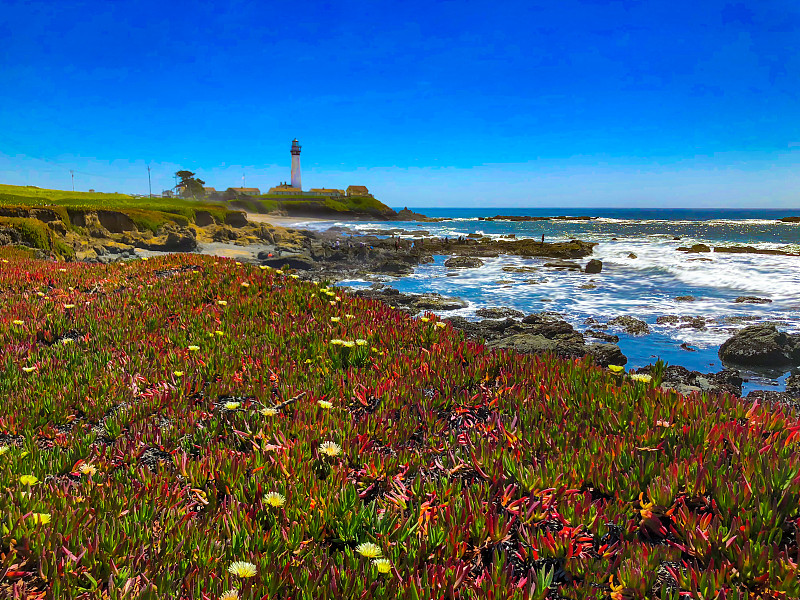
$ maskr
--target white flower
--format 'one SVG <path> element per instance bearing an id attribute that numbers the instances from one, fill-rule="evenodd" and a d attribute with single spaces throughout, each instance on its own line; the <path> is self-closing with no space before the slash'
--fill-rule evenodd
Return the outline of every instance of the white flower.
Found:
<path id="1" fill-rule="evenodd" d="M 385 574 L 390 572 L 391 568 L 391 563 L 388 559 L 382 558 L 377 558 L 372 561 L 372 563 L 377 569 L 379 573 Z"/>
<path id="2" fill-rule="evenodd" d="M 263 408 L 260 412 L 262 415 L 271 417 L 274 416 L 278 414 L 278 410 L 272 407 L 265 407 L 267 408 Z"/>
<path id="3" fill-rule="evenodd" d="M 340 446 L 336 443 L 331 441 L 326 441 L 320 445 L 319 450 L 321 453 L 327 456 L 332 457 L 338 456 L 342 450 Z"/>
<path id="4" fill-rule="evenodd" d="M 218 299 L 217 304 L 221 306 L 225 306 L 227 305 L 227 301 L 223 300 L 219 300 Z"/>
<path id="5" fill-rule="evenodd" d="M 228 571 L 232 574 L 239 577 L 246 578 L 254 577 L 257 572 L 256 566 L 250 562 L 242 561 L 236 561 L 230 565 Z"/>
<path id="6" fill-rule="evenodd" d="M 189 345 L 188 348 L 189 351 L 195 352 L 200 350 L 200 347 L 196 345 Z"/>
<path id="7" fill-rule="evenodd" d="M 374 559 L 381 557 L 382 553 L 381 548 L 377 545 L 373 543 L 369 542 L 365 542 L 356 546 L 356 552 L 367 558 Z"/>
<path id="8" fill-rule="evenodd" d="M 239 592 L 235 589 L 231 589 L 224 592 L 219 598 L 219 600 L 238 600 L 239 596 Z"/>
<path id="9" fill-rule="evenodd" d="M 368 344 L 367 340 L 361 339 L 356 339 L 355 342 L 358 346 L 365 346 Z"/>
<path id="10" fill-rule="evenodd" d="M 330 342 L 331 345 L 336 345 L 334 346 L 342 345 L 345 343 L 344 340 L 338 339 L 332 339 Z"/>
<path id="11" fill-rule="evenodd" d="M 265 503 L 275 508 L 279 508 L 285 505 L 285 498 L 282 494 L 275 492 L 270 492 L 264 495 L 264 499 Z"/>
<path id="12" fill-rule="evenodd" d="M 648 374 L 642 374 L 636 373 L 638 374 L 630 374 L 630 378 L 634 381 L 645 383 L 651 382 L 652 376 Z"/>
<path id="13" fill-rule="evenodd" d="M 341 321 L 341 318 L 339 317 L 334 317 L 336 316 L 332 317 L 329 319 L 333 322 L 337 322 L 337 323 Z"/>
<path id="14" fill-rule="evenodd" d="M 229 401 L 225 403 L 224 408 L 228 410 L 235 410 L 239 408 L 241 404 L 240 402 L 230 401 Z"/>

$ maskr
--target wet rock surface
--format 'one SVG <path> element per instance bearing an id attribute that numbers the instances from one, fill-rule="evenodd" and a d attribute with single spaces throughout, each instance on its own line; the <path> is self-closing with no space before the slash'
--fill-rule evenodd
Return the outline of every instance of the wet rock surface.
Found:
<path id="1" fill-rule="evenodd" d="M 737 332 L 721 345 L 718 353 L 721 360 L 725 363 L 741 366 L 775 368 L 800 365 L 800 334 L 791 334 L 779 331 L 774 324 L 764 323 L 745 327 Z"/>
<path id="2" fill-rule="evenodd" d="M 759 304 L 767 304 L 772 303 L 772 300 L 767 298 L 762 298 L 751 296 L 739 296 L 733 301 L 736 303 Z"/>
<path id="3" fill-rule="evenodd" d="M 462 309 L 468 306 L 466 302 L 459 298 L 448 297 L 437 294 L 404 294 L 394 288 L 381 284 L 374 284 L 367 289 L 354 290 L 353 294 L 359 297 L 382 301 L 387 304 L 406 311 L 414 315 L 426 311 L 445 311 Z"/>
<path id="4" fill-rule="evenodd" d="M 618 328 L 628 334 L 637 336 L 649 334 L 650 332 L 649 326 L 643 321 L 637 318 L 629 316 L 619 316 L 609 321 L 607 326 Z"/>
<path id="5" fill-rule="evenodd" d="M 484 262 L 480 259 L 475 257 L 462 256 L 458 256 L 446 260 L 444 264 L 446 268 L 475 268 L 483 266 Z"/>
<path id="6" fill-rule="evenodd" d="M 596 274 L 601 272 L 603 268 L 603 264 L 601 260 L 594 259 L 589 260 L 584 269 L 584 272 L 588 274 Z"/>

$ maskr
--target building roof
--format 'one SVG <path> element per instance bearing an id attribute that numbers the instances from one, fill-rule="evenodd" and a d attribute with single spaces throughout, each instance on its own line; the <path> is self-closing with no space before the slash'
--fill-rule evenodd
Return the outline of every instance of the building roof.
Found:
<path id="1" fill-rule="evenodd" d="M 360 186 L 350 185 L 352 186 L 348 186 L 347 191 L 349 193 L 368 193 L 368 188 L 365 186 Z"/>
<path id="2" fill-rule="evenodd" d="M 213 187 L 203 187 L 204 192 L 208 193 L 212 193 L 216 192 L 216 189 Z"/>
<path id="3" fill-rule="evenodd" d="M 331 188 L 312 188 L 308 191 L 315 192 L 316 192 L 339 193 L 344 194 L 344 190 Z"/>
<path id="4" fill-rule="evenodd" d="M 260 192 L 259 188 L 233 187 L 235 188 L 229 188 L 237 192 L 247 193 L 249 192 L 253 192 L 260 193 Z"/>

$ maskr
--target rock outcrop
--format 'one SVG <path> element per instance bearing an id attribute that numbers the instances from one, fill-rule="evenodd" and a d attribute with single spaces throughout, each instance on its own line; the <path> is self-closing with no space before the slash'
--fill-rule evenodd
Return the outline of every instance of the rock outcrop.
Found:
<path id="1" fill-rule="evenodd" d="M 779 331 L 774 324 L 765 323 L 753 325 L 743 328 L 722 344 L 719 350 L 719 356 L 722 361 L 729 364 L 750 367 L 781 368 L 793 365 L 800 365 L 800 334 L 790 334 Z"/>

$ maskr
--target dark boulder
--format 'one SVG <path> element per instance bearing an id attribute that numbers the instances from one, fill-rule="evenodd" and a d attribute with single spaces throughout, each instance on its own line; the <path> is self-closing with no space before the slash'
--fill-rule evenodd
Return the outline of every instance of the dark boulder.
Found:
<path id="1" fill-rule="evenodd" d="M 610 365 L 625 365 L 627 362 L 627 358 L 616 344 L 606 343 L 600 343 L 596 344 L 590 344 L 586 345 L 588 352 L 594 359 L 595 363 L 601 366 L 606 367 Z"/>
<path id="2" fill-rule="evenodd" d="M 603 267 L 602 261 L 595 259 L 591 259 L 586 265 L 584 271 L 588 274 L 596 274 L 601 272 Z"/>
<path id="3" fill-rule="evenodd" d="M 743 328 L 722 344 L 719 350 L 719 356 L 723 362 L 742 366 L 765 367 L 784 367 L 794 364 L 800 364 L 800 334 L 790 334 L 778 331 L 774 324 L 765 323 L 753 325 Z"/>
<path id="4" fill-rule="evenodd" d="M 555 261 L 548 262 L 543 265 L 544 267 L 553 268 L 559 270 L 574 270 L 581 271 L 581 266 L 577 263 L 569 261 L 563 260 Z"/>
<path id="5" fill-rule="evenodd" d="M 494 307 L 492 308 L 481 308 L 476 311 L 476 315 L 488 319 L 499 319 L 509 317 L 517 317 L 515 318 L 523 317 L 524 313 L 517 310 L 505 307 Z"/>
<path id="6" fill-rule="evenodd" d="M 700 243 L 692 245 L 691 247 L 680 247 L 676 250 L 690 253 L 701 253 L 710 252 L 711 248 L 707 245 Z"/>
<path id="7" fill-rule="evenodd" d="M 643 321 L 637 318 L 629 316 L 621 316 L 613 319 L 608 322 L 608 326 L 616 327 L 631 335 L 644 335 L 650 333 L 649 326 Z"/>
<path id="8" fill-rule="evenodd" d="M 740 296 L 735 299 L 735 303 L 760 304 L 767 304 L 772 303 L 772 300 L 767 298 L 761 298 L 753 296 Z"/>
<path id="9" fill-rule="evenodd" d="M 229 211 L 225 217 L 225 224 L 229 225 L 233 227 L 243 227 L 248 225 L 248 221 L 245 212 L 241 211 Z"/>
<path id="10" fill-rule="evenodd" d="M 583 333 L 587 336 L 597 339 L 610 343 L 619 343 L 619 336 L 596 330 L 588 329 Z"/>
<path id="11" fill-rule="evenodd" d="M 292 270 L 307 271 L 313 270 L 316 266 L 313 260 L 301 257 L 274 257 L 270 258 L 262 259 L 261 265 L 277 269 L 283 269 L 287 267 Z"/>
<path id="12" fill-rule="evenodd" d="M 448 268 L 475 268 L 483 266 L 484 262 L 480 258 L 465 256 L 456 256 L 445 261 L 444 265 Z"/>

